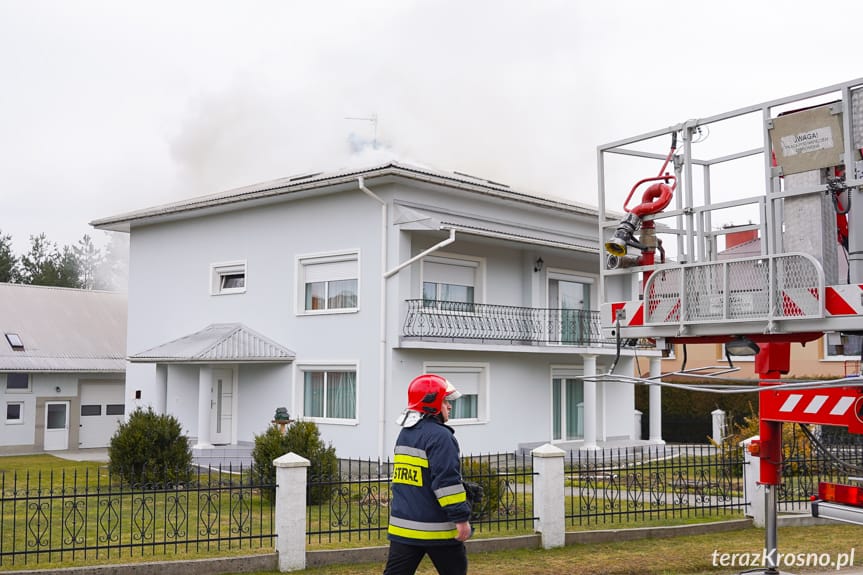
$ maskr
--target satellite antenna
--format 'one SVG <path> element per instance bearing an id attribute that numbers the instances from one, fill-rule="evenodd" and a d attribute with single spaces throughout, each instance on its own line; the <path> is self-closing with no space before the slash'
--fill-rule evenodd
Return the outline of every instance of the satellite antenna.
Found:
<path id="1" fill-rule="evenodd" d="M 346 120 L 365 121 L 371 122 L 373 126 L 373 149 L 377 149 L 377 130 L 378 118 L 376 114 L 372 114 L 371 116 L 367 117 L 345 117 Z"/>

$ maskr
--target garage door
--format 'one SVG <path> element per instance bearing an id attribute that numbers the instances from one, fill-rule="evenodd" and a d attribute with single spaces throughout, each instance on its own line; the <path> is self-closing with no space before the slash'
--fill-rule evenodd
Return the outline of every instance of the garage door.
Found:
<path id="1" fill-rule="evenodd" d="M 125 403 L 124 392 L 125 387 L 123 382 L 101 382 L 97 383 L 82 383 L 79 439 L 79 448 L 107 447 L 112 436 L 116 430 L 119 423 L 124 420 Z"/>

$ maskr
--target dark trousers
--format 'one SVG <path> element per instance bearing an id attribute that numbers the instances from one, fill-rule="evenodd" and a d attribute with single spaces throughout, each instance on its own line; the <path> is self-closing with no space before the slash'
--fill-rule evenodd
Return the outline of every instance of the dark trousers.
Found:
<path id="1" fill-rule="evenodd" d="M 466 575 L 468 565 L 465 545 L 460 542 L 454 544 L 421 546 L 417 545 L 409 545 L 391 540 L 384 575 L 413 575 L 424 556 L 428 555 L 440 575 Z"/>

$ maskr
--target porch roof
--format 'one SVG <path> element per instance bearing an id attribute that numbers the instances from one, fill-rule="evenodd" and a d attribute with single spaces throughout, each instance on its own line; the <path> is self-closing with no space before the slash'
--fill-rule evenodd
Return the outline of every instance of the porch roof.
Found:
<path id="1" fill-rule="evenodd" d="M 289 363 L 295 359 L 295 352 L 283 346 L 240 323 L 210 324 L 201 330 L 130 356 L 129 361 L 133 363 Z"/>

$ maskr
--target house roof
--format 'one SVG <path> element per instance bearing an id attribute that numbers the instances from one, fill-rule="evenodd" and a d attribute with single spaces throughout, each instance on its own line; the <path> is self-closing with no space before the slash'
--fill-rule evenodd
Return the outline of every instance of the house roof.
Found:
<path id="1" fill-rule="evenodd" d="M 121 373 L 125 371 L 127 294 L 100 291 L 0 283 L 0 372 L 94 372 Z M 13 348 L 6 334 L 17 334 L 22 345 Z"/>
<path id="2" fill-rule="evenodd" d="M 596 208 L 560 199 L 515 191 L 507 185 L 456 172 L 448 172 L 396 162 L 390 162 L 368 168 L 314 173 L 283 178 L 242 187 L 219 193 L 197 197 L 91 221 L 90 225 L 98 229 L 128 232 L 133 225 L 193 216 L 202 211 L 215 212 L 234 209 L 238 203 L 244 203 L 244 207 L 252 204 L 265 203 L 322 191 L 338 186 L 355 185 L 358 178 L 362 177 L 367 181 L 383 178 L 398 177 L 416 181 L 458 188 L 466 191 L 576 214 L 596 217 L 598 213 Z"/>
<path id="3" fill-rule="evenodd" d="M 201 330 L 130 356 L 129 361 L 136 363 L 216 363 L 220 362 L 243 363 L 288 363 L 294 360 L 295 352 L 252 330 L 240 323 L 210 324 Z"/>

